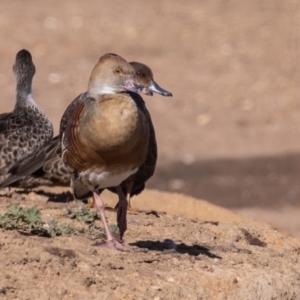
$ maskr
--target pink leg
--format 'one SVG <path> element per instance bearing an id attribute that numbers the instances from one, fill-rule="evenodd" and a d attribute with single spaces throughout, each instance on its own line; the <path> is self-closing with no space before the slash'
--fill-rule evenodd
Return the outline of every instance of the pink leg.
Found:
<path id="1" fill-rule="evenodd" d="M 105 206 L 99 194 L 93 192 L 94 197 L 97 210 L 98 210 L 100 217 L 104 225 L 105 230 L 107 238 L 107 240 L 105 244 L 101 246 L 103 246 L 119 250 L 124 250 L 122 251 L 128 250 L 127 248 L 116 240 L 114 238 L 107 223 L 105 215 Z"/>
<path id="2" fill-rule="evenodd" d="M 123 237 L 123 236 L 125 232 L 127 229 L 127 221 L 126 217 L 127 215 L 127 211 L 128 203 L 126 198 L 122 191 L 121 187 L 119 186 L 116 187 L 119 198 L 117 214 L 117 223 L 120 233 L 120 237 L 122 241 Z"/>

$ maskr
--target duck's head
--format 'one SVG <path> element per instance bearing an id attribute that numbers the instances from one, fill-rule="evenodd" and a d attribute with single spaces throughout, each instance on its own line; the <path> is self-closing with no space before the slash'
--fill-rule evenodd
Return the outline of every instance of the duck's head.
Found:
<path id="1" fill-rule="evenodd" d="M 16 78 L 18 82 L 27 81 L 32 79 L 35 73 L 35 67 L 32 60 L 32 57 L 29 51 L 28 51 L 24 49 L 19 51 L 16 55 L 15 63 L 13 66 L 13 71 Z"/>
<path id="2" fill-rule="evenodd" d="M 153 95 L 153 92 L 157 93 L 163 96 L 172 96 L 172 93 L 169 92 L 160 87 L 154 80 L 152 71 L 147 65 L 137 62 L 130 62 L 129 64 L 132 66 L 135 72 L 136 78 L 139 83 L 144 86 L 143 93 L 144 93 L 151 96 Z"/>
<path id="3" fill-rule="evenodd" d="M 144 91 L 144 87 L 137 81 L 133 67 L 125 60 L 121 57 L 115 54 L 108 53 L 102 56 L 94 68 L 91 75 L 89 82 L 88 88 L 88 92 L 91 97 L 94 97 L 101 94 L 113 94 L 128 91 L 139 93 Z"/>

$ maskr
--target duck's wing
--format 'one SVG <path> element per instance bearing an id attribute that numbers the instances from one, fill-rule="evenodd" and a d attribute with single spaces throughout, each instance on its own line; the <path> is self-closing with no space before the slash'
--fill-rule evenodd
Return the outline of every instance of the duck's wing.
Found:
<path id="1" fill-rule="evenodd" d="M 53 181 L 54 184 L 66 185 L 70 178 L 69 170 L 64 164 L 61 157 L 62 153 L 61 146 L 61 135 L 55 137 L 44 145 L 41 149 L 32 153 L 25 158 L 19 160 L 11 166 L 8 172 L 10 175 L 0 183 L 0 187 L 5 187 L 13 185 L 27 187 L 31 186 L 34 187 L 38 186 L 39 182 L 36 178 L 41 178 L 41 183 L 45 183 L 44 179 L 48 180 L 49 184 Z M 85 93 L 75 98 L 67 108 L 62 117 L 60 127 L 60 132 L 63 132 L 72 113 L 77 104 L 83 101 Z M 3 131 L 10 122 L 3 122 Z M 15 182 L 23 178 L 23 182 L 17 183 Z M 2 135 L 0 133 L 0 150 L 1 148 L 1 139 Z M 0 117 L 0 131 L 1 129 L 1 115 Z M 31 124 L 27 124 L 28 127 Z"/>
<path id="2" fill-rule="evenodd" d="M 20 178 L 21 176 L 11 175 L 9 184 L 4 186 L 16 187 L 20 188 L 29 189 L 36 188 L 40 186 L 70 186 L 70 182 L 71 176 L 69 170 L 63 162 L 61 156 L 51 159 L 47 160 L 44 166 L 41 167 L 35 171 L 31 174 Z M 61 148 L 59 142 L 59 150 Z"/>
<path id="3" fill-rule="evenodd" d="M 149 123 L 149 133 L 150 131 L 148 146 L 148 150 L 146 158 L 144 163 L 141 165 L 136 173 L 132 175 L 133 184 L 131 189 L 130 196 L 137 195 L 143 191 L 144 190 L 146 181 L 150 179 L 153 175 L 156 167 L 157 157 L 157 144 L 156 140 L 155 131 L 151 117 L 149 112 L 146 108 L 146 113 Z"/>
<path id="4" fill-rule="evenodd" d="M 62 139 L 63 152 L 62 156 L 64 161 L 74 173 L 86 170 L 85 169 L 85 166 L 81 164 L 85 151 L 87 150 L 80 141 L 79 136 L 79 124 L 80 118 L 84 113 L 85 109 L 85 105 L 84 101 L 79 101 L 74 105 L 72 106 L 72 110 L 69 110 L 69 116 L 64 130 L 60 130 L 62 131 L 61 141 Z"/>
<path id="5" fill-rule="evenodd" d="M 31 121 L 26 118 L 24 118 L 24 114 L 20 113 L 21 114 L 17 114 L 13 112 L 9 113 L 4 113 L 0 115 L 0 134 L 8 134 L 19 128 L 26 127 L 24 126 L 29 126 L 33 124 Z"/>
<path id="6" fill-rule="evenodd" d="M 87 92 L 85 92 L 76 97 L 69 105 L 65 111 L 61 119 L 60 124 L 59 135 L 62 140 L 63 133 L 65 132 L 69 121 L 75 109 L 77 108 L 78 104 L 84 102 L 87 98 Z"/>
<path id="7" fill-rule="evenodd" d="M 8 169 L 17 161 L 25 157 L 30 153 L 39 148 L 41 144 L 45 142 L 47 137 L 43 135 L 42 136 L 38 136 L 36 131 L 34 122 L 24 114 L 22 112 L 18 113 L 11 112 L 13 113 L 7 113 L 0 115 L 0 174 L 4 175 L 7 174 Z M 51 131 L 48 135 L 53 133 Z"/>
<path id="8" fill-rule="evenodd" d="M 84 157 L 88 156 L 89 150 L 80 142 L 79 135 L 79 122 L 81 117 L 84 113 L 85 109 L 85 102 L 84 98 L 88 96 L 86 95 L 81 99 L 83 100 L 75 102 L 72 106 L 68 111 L 69 117 L 63 121 L 63 123 L 61 126 L 61 133 L 62 145 L 63 149 L 62 158 L 64 162 L 68 167 L 71 174 L 71 186 L 73 190 L 74 197 L 77 199 L 85 199 L 92 196 L 92 192 L 84 185 L 78 180 L 78 173 L 87 170 L 89 166 L 81 162 L 87 161 Z"/>
<path id="9" fill-rule="evenodd" d="M 61 152 L 60 147 L 60 143 L 59 136 L 56 136 L 42 147 L 40 150 L 36 151 L 28 156 L 24 159 L 18 161 L 14 164 L 11 167 L 8 171 L 10 174 L 5 180 L 0 183 L 0 188 L 10 186 L 17 181 L 22 178 L 28 176 L 41 169 L 39 172 L 43 172 L 43 168 L 45 164 L 57 157 L 59 152 Z"/>

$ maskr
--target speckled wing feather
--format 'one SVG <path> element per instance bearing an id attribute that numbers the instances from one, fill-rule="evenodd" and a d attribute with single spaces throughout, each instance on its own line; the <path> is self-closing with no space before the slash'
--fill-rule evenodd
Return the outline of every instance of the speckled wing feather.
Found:
<path id="1" fill-rule="evenodd" d="M 28 155 L 28 153 L 32 153 L 39 150 L 53 135 L 52 125 L 50 121 L 46 119 L 45 115 L 40 113 L 36 107 L 27 109 L 26 113 L 21 111 L 0 115 L 0 172 L 2 175 L 7 174 L 7 172 L 17 161 L 22 159 Z"/>
<path id="2" fill-rule="evenodd" d="M 64 112 L 60 125 L 60 136 L 57 136 L 48 142 L 44 144 L 42 148 L 29 155 L 24 159 L 17 160 L 14 164 L 10 166 L 9 171 L 10 175 L 5 180 L 1 182 L 0 187 L 15 186 L 13 187 L 33 188 L 42 185 L 64 185 L 68 186 L 70 182 L 70 174 L 69 170 L 65 165 L 61 157 L 62 153 L 61 144 L 61 136 L 65 129 L 72 113 L 77 104 L 85 99 L 87 93 L 83 93 L 74 99 Z M 1 143 L 1 134 L 0 136 L 0 145 Z M 0 125 L 1 123 L 1 115 L 0 117 Z M 3 128 L 5 128 L 3 124 Z"/>
<path id="3" fill-rule="evenodd" d="M 0 134 L 8 134 L 13 131 L 19 128 L 33 125 L 33 122 L 24 117 L 24 113 L 20 112 L 18 114 L 14 112 L 10 112 L 12 113 L 4 113 L 0 115 Z"/>
<path id="4" fill-rule="evenodd" d="M 18 161 L 9 171 L 11 175 L 1 183 L 0 187 L 11 187 L 34 188 L 42 185 L 53 186 L 57 184 L 59 185 L 68 186 L 70 181 L 70 176 L 69 171 L 61 159 L 61 149 L 59 136 L 56 136 L 41 149 L 35 152 L 23 160 Z"/>

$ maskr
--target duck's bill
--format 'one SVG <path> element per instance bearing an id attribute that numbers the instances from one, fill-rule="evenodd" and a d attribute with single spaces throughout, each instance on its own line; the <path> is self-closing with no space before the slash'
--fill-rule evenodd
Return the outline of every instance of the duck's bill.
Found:
<path id="1" fill-rule="evenodd" d="M 128 92 L 129 91 L 137 93 L 142 93 L 146 94 L 145 87 L 137 82 L 138 81 L 130 80 L 125 84 L 125 88 Z"/>
<path id="2" fill-rule="evenodd" d="M 143 87 L 142 91 L 141 89 L 139 93 L 141 93 L 149 96 L 153 96 L 153 92 L 148 88 L 150 87 Z"/>
<path id="3" fill-rule="evenodd" d="M 155 81 L 151 81 L 151 84 L 147 87 L 149 88 L 147 88 L 151 96 L 152 94 L 153 96 L 153 92 L 157 93 L 163 96 L 173 96 L 172 93 L 171 93 L 166 90 L 165 90 L 158 85 Z"/>

